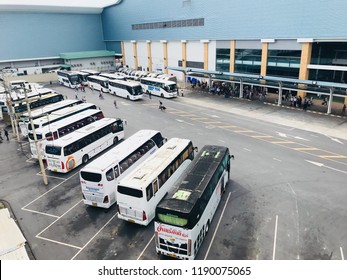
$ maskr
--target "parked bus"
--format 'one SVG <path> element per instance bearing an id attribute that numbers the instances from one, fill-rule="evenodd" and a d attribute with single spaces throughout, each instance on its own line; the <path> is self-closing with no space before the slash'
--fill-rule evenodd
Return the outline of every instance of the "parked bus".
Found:
<path id="1" fill-rule="evenodd" d="M 160 202 L 156 208 L 155 225 L 155 231 L 156 253 L 182 259 L 194 259 L 208 231 L 214 215 L 230 177 L 230 158 L 229 149 L 225 147 L 211 145 L 207 145 L 202 148 L 184 174 L 177 182 L 165 198 Z"/>
<path id="2" fill-rule="evenodd" d="M 141 85 L 145 93 L 149 94 L 149 92 L 153 95 L 169 98 L 177 97 L 177 86 L 176 82 L 171 81 L 163 79 L 153 78 L 150 77 L 140 78 Z"/>
<path id="3" fill-rule="evenodd" d="M 58 80 L 59 84 L 67 87 L 74 88 L 78 87 L 80 83 L 79 78 L 80 80 L 78 73 L 76 72 L 64 70 L 59 70 L 58 72 L 57 70 Z"/>
<path id="4" fill-rule="evenodd" d="M 194 150 L 192 142 L 186 139 L 172 138 L 165 143 L 157 152 L 136 168 L 119 182 L 117 189 L 117 202 L 118 218 L 123 219 L 129 222 L 136 223 L 147 226 L 155 216 L 155 207 L 163 197 L 170 189 L 176 177 L 182 173 L 189 163 L 194 157 Z"/>
<path id="5" fill-rule="evenodd" d="M 61 173 L 66 173 L 82 164 L 86 164 L 89 160 L 91 158 L 97 155 L 109 147 L 115 144 L 120 140 L 124 138 L 123 120 L 111 118 L 103 118 L 71 133 L 58 139 L 51 144 L 46 144 L 46 158 L 48 170 Z"/>
<path id="6" fill-rule="evenodd" d="M 94 75 L 96 76 L 100 74 L 100 72 L 95 70 L 83 69 L 85 70 L 80 70 L 80 72 L 83 72 L 88 74 L 89 76 Z"/>
<path id="7" fill-rule="evenodd" d="M 40 96 L 39 95 L 28 98 L 28 100 L 31 109 L 34 109 L 43 107 L 49 104 L 57 103 L 58 102 L 64 100 L 64 96 L 61 94 L 59 94 L 51 92 L 51 93 Z M 16 113 L 15 114 L 18 119 L 20 115 L 27 111 L 27 106 L 26 101 L 22 101 L 21 103 L 17 103 L 12 107 L 13 109 L 12 113 Z M 10 114 L 11 114 L 8 109 L 8 105 L 1 107 L 4 121 L 7 125 L 11 124 Z"/>
<path id="8" fill-rule="evenodd" d="M 48 115 L 43 116 L 34 120 L 33 122 L 35 130 L 38 129 L 42 129 L 42 127 L 48 126 L 60 120 L 83 111 L 90 109 L 97 109 L 97 105 L 90 103 L 82 103 L 71 107 L 67 107 L 56 111 Z M 27 129 L 30 134 L 32 131 L 32 126 L 30 122 L 29 121 Z"/>
<path id="9" fill-rule="evenodd" d="M 120 75 L 107 73 L 101 73 L 99 76 L 106 78 L 109 80 L 125 80 L 125 77 Z"/>
<path id="10" fill-rule="evenodd" d="M 85 73 L 87 72 L 76 71 L 77 74 L 79 78 L 79 83 L 85 86 L 89 85 L 88 84 L 87 77 L 91 74 Z"/>
<path id="11" fill-rule="evenodd" d="M 87 125 L 95 121 L 102 119 L 104 116 L 101 110 L 97 109 L 89 109 L 83 111 L 64 118 L 50 124 L 51 125 L 44 126 L 40 129 L 35 130 L 38 143 L 37 143 L 41 156 L 44 160 L 46 158 L 45 151 L 45 146 L 53 141 Z M 31 131 L 28 138 L 29 138 L 31 153 L 33 158 L 38 158 L 38 154 L 37 152 L 33 134 Z"/>
<path id="12" fill-rule="evenodd" d="M 109 90 L 111 94 L 132 100 L 138 100 L 143 98 L 143 92 L 140 83 L 132 81 L 111 80 L 109 82 Z"/>
<path id="13" fill-rule="evenodd" d="M 91 75 L 93 76 L 88 76 L 87 79 L 89 88 L 97 90 L 105 93 L 109 92 L 109 81 L 107 78 L 99 76 L 97 76 Z"/>
<path id="14" fill-rule="evenodd" d="M 83 202 L 87 205 L 98 207 L 108 208 L 116 202 L 116 194 L 118 182 L 127 174 L 161 147 L 166 140 L 159 131 L 151 130 L 140 130 L 124 141 L 104 154 L 103 156 L 93 161 L 80 170 L 80 179 L 83 196 Z"/>
<path id="15" fill-rule="evenodd" d="M 44 107 L 33 110 L 31 113 L 32 120 L 34 120 L 43 116 L 48 115 L 55 111 L 68 107 L 70 107 L 83 103 L 81 100 L 63 100 L 56 103 L 45 106 Z M 24 114 L 20 116 L 19 126 L 23 137 L 27 137 L 28 135 L 28 129 L 27 127 L 29 123 L 29 115 L 28 113 L 24 113 Z"/>

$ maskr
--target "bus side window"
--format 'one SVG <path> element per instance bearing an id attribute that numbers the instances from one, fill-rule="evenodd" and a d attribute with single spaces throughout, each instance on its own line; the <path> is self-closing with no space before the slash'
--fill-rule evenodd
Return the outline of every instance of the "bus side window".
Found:
<path id="1" fill-rule="evenodd" d="M 110 181 L 114 180 L 115 176 L 114 171 L 112 168 L 110 169 L 106 172 L 106 175 L 107 181 Z"/>
<path id="2" fill-rule="evenodd" d="M 147 201 L 148 201 L 153 197 L 153 193 L 152 184 L 150 184 L 146 189 L 146 193 Z"/>
<path id="3" fill-rule="evenodd" d="M 114 167 L 115 178 L 118 178 L 119 176 L 119 170 L 118 165 Z"/>
<path id="4" fill-rule="evenodd" d="M 153 187 L 154 195 L 158 190 L 158 182 L 156 179 L 153 183 Z"/>

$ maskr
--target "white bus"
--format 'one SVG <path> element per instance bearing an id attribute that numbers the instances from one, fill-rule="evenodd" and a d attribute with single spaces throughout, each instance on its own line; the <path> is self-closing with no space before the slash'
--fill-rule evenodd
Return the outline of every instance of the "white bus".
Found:
<path id="1" fill-rule="evenodd" d="M 79 83 L 79 77 L 77 72 L 73 72 L 65 70 L 59 70 L 58 72 L 57 70 L 58 80 L 59 84 L 67 87 L 74 88 L 78 87 Z"/>
<path id="2" fill-rule="evenodd" d="M 186 139 L 172 138 L 165 143 L 159 150 L 120 181 L 117 188 L 117 202 L 118 218 L 123 219 L 129 222 L 137 223 L 143 225 L 148 225 L 155 216 L 155 208 L 162 198 L 170 189 L 176 178 L 175 174 L 180 175 L 194 157 L 194 148 L 192 142 Z M 174 177 L 171 181 L 168 179 Z"/>
<path id="3" fill-rule="evenodd" d="M 106 78 L 110 80 L 125 80 L 125 77 L 120 75 L 107 73 L 101 73 L 99 76 Z"/>
<path id="4" fill-rule="evenodd" d="M 91 158 L 97 155 L 109 147 L 115 144 L 120 140 L 124 138 L 123 120 L 111 118 L 103 118 L 54 141 L 54 144 L 46 144 L 46 153 L 47 169 L 54 172 L 66 173 L 82 164 L 86 164 L 89 160 Z"/>
<path id="5" fill-rule="evenodd" d="M 85 70 L 80 70 L 80 72 L 83 72 L 89 74 L 89 77 L 91 75 L 95 75 L 96 76 L 100 74 L 100 72 L 95 70 L 83 69 Z"/>
<path id="6" fill-rule="evenodd" d="M 140 83 L 132 81 L 111 80 L 109 82 L 109 90 L 111 94 L 132 100 L 138 100 L 143 98 L 143 93 L 142 88 Z"/>
<path id="7" fill-rule="evenodd" d="M 71 107 L 67 107 L 56 111 L 48 115 L 45 115 L 41 117 L 34 120 L 33 122 L 35 130 L 38 129 L 42 129 L 42 127 L 50 125 L 53 123 L 70 116 L 89 109 L 97 109 L 97 105 L 90 103 L 82 103 Z M 28 133 L 32 132 L 32 126 L 30 122 L 29 122 L 27 127 L 28 131 Z"/>
<path id="8" fill-rule="evenodd" d="M 45 146 L 53 141 L 87 125 L 104 117 L 102 111 L 98 109 L 89 109 L 84 111 L 83 111 L 62 119 L 51 124 L 46 126 L 44 126 L 40 129 L 35 130 L 38 142 L 38 146 L 41 156 L 44 160 L 46 158 L 45 151 Z M 28 136 L 30 144 L 31 153 L 33 158 L 38 158 L 38 154 L 37 152 L 33 133 L 31 132 Z"/>
<path id="9" fill-rule="evenodd" d="M 89 88 L 93 90 L 93 89 L 106 93 L 110 92 L 109 91 L 109 84 L 108 86 L 109 81 L 107 78 L 99 76 L 91 75 L 93 76 L 88 76 L 87 79 Z"/>
<path id="10" fill-rule="evenodd" d="M 62 101 L 39 108 L 35 110 L 31 111 L 31 116 L 33 120 L 34 120 L 43 116 L 51 114 L 52 112 L 57 111 L 64 108 L 69 107 L 83 103 L 81 100 L 62 100 Z M 24 114 L 20 116 L 19 126 L 23 137 L 28 137 L 28 133 L 29 113 L 24 113 Z"/>
<path id="11" fill-rule="evenodd" d="M 165 198 L 160 202 L 156 208 L 155 225 L 154 223 L 155 231 L 156 253 L 182 259 L 194 259 L 210 227 L 212 220 L 228 182 L 230 174 L 230 156 L 228 148 L 219 146 L 207 145 L 202 148 L 184 174 L 177 182 Z"/>
<path id="12" fill-rule="evenodd" d="M 116 202 L 116 193 L 118 181 L 121 179 L 138 165 L 147 159 L 152 154 L 161 147 L 166 140 L 159 131 L 149 130 L 140 130 L 124 141 L 104 154 L 103 156 L 93 161 L 80 170 L 80 179 L 83 197 L 83 202 L 87 205 L 98 207 L 108 208 Z"/>
<path id="13" fill-rule="evenodd" d="M 88 85 L 87 78 L 90 74 L 86 73 L 87 72 L 76 71 L 77 74 L 79 78 L 79 83 L 85 86 L 87 86 Z"/>
<path id="14" fill-rule="evenodd" d="M 177 97 L 177 86 L 176 82 L 166 80 L 162 79 L 147 77 L 140 79 L 141 84 L 143 89 L 147 94 L 151 93 L 153 95 L 160 96 L 166 98 L 170 98 Z"/>

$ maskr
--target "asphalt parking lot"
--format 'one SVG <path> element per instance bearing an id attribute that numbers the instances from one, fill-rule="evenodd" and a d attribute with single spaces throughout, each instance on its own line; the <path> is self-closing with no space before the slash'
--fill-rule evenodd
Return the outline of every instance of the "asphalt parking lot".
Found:
<path id="1" fill-rule="evenodd" d="M 112 96 L 105 96 L 105 100 L 99 100 L 96 94 L 86 93 L 87 100 L 99 105 L 107 116 L 117 116 L 127 119 L 126 137 L 143 128 L 159 129 L 167 137 L 181 136 L 192 139 L 195 145 L 200 146 L 211 142 L 229 146 L 235 156 L 232 168 L 232 179 L 218 209 L 209 233 L 196 259 L 343 259 L 347 244 L 345 219 L 347 211 L 343 198 L 346 193 L 344 189 L 347 172 L 347 157 L 345 148 L 347 136 L 346 119 L 270 106 L 263 103 L 224 98 L 188 90 L 185 95 L 174 100 L 162 100 L 168 109 L 165 113 L 158 110 L 158 98 L 135 103 L 117 98 L 119 110 L 113 107 Z M 14 140 L 0 144 L 2 173 L 0 178 L 2 198 L 9 203 L 36 259 L 162 259 L 155 254 L 152 222 L 147 228 L 119 221 L 114 205 L 108 210 L 83 205 L 77 169 L 65 175 L 48 172 L 49 185 L 45 187 L 36 161 L 30 158 L 29 145 L 24 140 L 21 146 Z M 74 98 L 73 90 L 53 86 L 70 98 Z"/>

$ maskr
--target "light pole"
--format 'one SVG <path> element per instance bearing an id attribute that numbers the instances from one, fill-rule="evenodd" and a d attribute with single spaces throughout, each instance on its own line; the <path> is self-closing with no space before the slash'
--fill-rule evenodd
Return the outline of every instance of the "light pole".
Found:
<path id="1" fill-rule="evenodd" d="M 43 180 L 45 185 L 48 185 L 48 181 L 44 167 L 40 151 L 38 145 L 37 137 L 31 113 L 30 103 L 28 101 L 27 95 L 27 91 L 28 90 L 24 89 L 25 99 L 27 107 L 28 113 L 28 115 L 30 122 L 34 138 L 34 141 L 38 157 L 38 159 L 41 171 L 43 176 Z"/>

